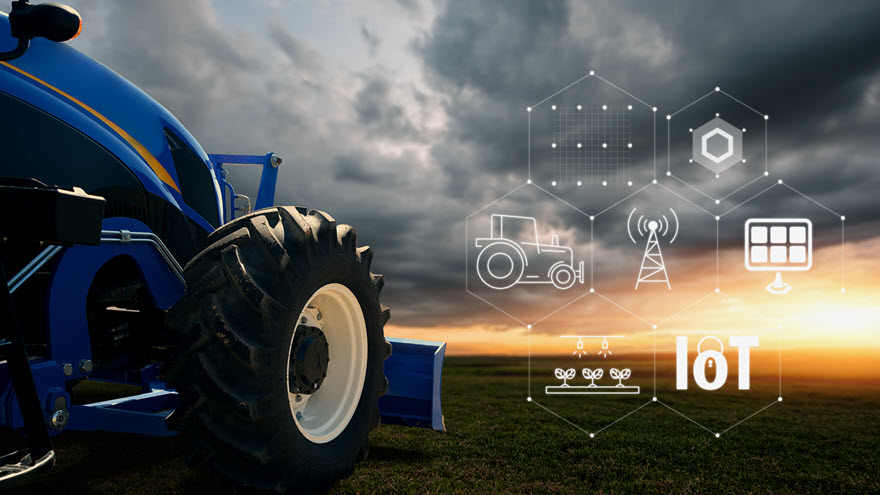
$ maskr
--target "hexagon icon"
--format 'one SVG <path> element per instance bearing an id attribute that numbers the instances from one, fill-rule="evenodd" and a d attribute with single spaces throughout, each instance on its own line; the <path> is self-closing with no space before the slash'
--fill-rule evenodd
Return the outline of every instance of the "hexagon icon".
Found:
<path id="1" fill-rule="evenodd" d="M 527 182 L 468 216 L 465 222 L 466 254 L 466 289 L 468 293 L 524 325 L 536 321 L 589 291 L 590 271 L 589 257 L 591 237 L 588 215 L 537 186 Z"/>
<path id="2" fill-rule="evenodd" d="M 754 421 L 757 415 L 771 406 L 782 402 L 782 325 L 777 321 L 773 321 L 724 292 L 714 292 L 688 308 L 657 324 L 655 331 L 656 361 L 656 396 L 659 404 L 715 437 L 723 436 L 735 427 L 741 428 L 746 420 Z"/>
<path id="3" fill-rule="evenodd" d="M 652 327 L 597 293 L 590 293 L 574 303 L 538 322 L 529 329 L 529 385 L 527 402 L 539 406 L 530 410 L 537 420 L 559 421 L 571 426 L 573 434 L 579 431 L 592 437 L 607 431 L 612 425 L 624 428 L 626 435 L 639 430 L 638 419 L 633 413 L 653 403 L 654 358 L 652 353 L 653 337 Z"/>
<path id="4" fill-rule="evenodd" d="M 693 160 L 715 173 L 719 174 L 736 164 L 742 162 L 742 131 L 720 118 L 716 117 L 693 131 Z"/>

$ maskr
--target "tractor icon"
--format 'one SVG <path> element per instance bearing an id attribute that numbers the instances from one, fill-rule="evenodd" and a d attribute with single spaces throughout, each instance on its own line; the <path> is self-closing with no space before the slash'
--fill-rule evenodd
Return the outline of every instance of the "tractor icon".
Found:
<path id="1" fill-rule="evenodd" d="M 499 290 L 507 289 L 517 284 L 552 284 L 559 289 L 567 289 L 573 286 L 575 282 L 584 283 L 584 263 L 582 260 L 575 270 L 572 247 L 560 246 L 558 235 L 552 235 L 550 244 L 539 244 L 537 227 L 535 218 L 519 216 L 492 214 L 491 219 L 491 238 L 476 238 L 476 247 L 481 249 L 476 261 L 477 274 L 482 282 L 488 287 Z"/>

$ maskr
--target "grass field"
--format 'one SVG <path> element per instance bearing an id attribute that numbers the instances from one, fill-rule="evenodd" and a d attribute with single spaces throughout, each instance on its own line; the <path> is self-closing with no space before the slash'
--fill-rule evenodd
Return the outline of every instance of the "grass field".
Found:
<path id="1" fill-rule="evenodd" d="M 659 404 L 649 404 L 592 437 L 526 400 L 527 388 L 526 359 L 509 358 L 447 358 L 443 380 L 443 394 L 447 433 L 383 425 L 372 434 L 370 458 L 359 466 L 353 476 L 336 484 L 333 493 L 876 493 L 880 491 L 880 421 L 878 413 L 880 385 L 816 383 L 785 378 L 785 401 L 766 410 L 718 438 Z M 165 494 L 228 492 L 208 470 L 187 468 L 182 461 L 187 449 L 187 438 L 157 439 L 120 434 L 67 432 L 56 439 L 59 462 L 50 474 L 18 493 Z M 553 409 L 591 432 L 619 412 L 650 401 L 650 392 L 625 404 L 581 400 L 553 402 Z M 714 404 L 696 404 L 696 397 L 680 399 L 676 407 L 698 411 L 701 406 L 741 419 L 738 407 L 749 408 L 751 403 L 731 407 L 723 395 L 717 395 Z M 548 363 L 533 361 L 533 369 L 552 376 Z M 776 380 L 755 378 L 756 386 L 771 386 Z M 534 390 L 535 399 L 544 403 L 551 399 Z M 619 409 L 608 412 L 608 403 Z"/>

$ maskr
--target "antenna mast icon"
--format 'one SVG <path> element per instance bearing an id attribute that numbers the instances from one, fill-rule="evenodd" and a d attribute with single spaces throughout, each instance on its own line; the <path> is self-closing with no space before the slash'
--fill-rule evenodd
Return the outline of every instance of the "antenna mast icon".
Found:
<path id="1" fill-rule="evenodd" d="M 673 208 L 669 208 L 674 222 L 670 222 L 665 213 L 655 220 L 648 220 L 641 214 L 635 223 L 637 235 L 642 238 L 647 234 L 647 241 L 635 289 L 637 290 L 640 283 L 666 283 L 670 291 L 671 287 L 661 250 L 659 238 L 669 236 L 670 228 L 674 223 L 674 231 L 670 240 L 670 245 L 678 235 L 678 220 Z M 632 219 L 636 211 L 635 207 L 630 214 L 627 221 L 628 233 L 633 243 L 638 243 L 633 236 Z"/>

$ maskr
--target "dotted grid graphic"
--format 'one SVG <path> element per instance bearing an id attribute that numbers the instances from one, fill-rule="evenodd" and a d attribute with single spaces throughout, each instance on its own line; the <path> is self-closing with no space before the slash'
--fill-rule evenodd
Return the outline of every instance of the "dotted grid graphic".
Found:
<path id="1" fill-rule="evenodd" d="M 615 184 L 631 181 L 630 167 L 632 154 L 631 125 L 632 105 L 624 106 L 559 106 L 553 105 L 551 114 L 553 122 L 553 141 L 551 145 L 552 161 L 554 169 L 554 182 L 579 182 L 587 184 L 598 184 L 604 181 Z"/>
<path id="2" fill-rule="evenodd" d="M 656 148 L 655 144 L 654 178 L 651 182 L 611 205 L 593 213 L 577 208 L 533 181 L 531 159 L 528 164 L 528 179 L 524 183 L 468 216 L 466 220 L 482 212 L 497 202 L 526 187 L 534 188 L 588 218 L 590 226 L 590 290 L 586 292 L 546 315 L 529 322 L 508 313 L 489 301 L 466 288 L 468 293 L 522 325 L 527 332 L 529 349 L 527 402 L 561 420 L 593 438 L 625 418 L 652 404 L 660 405 L 717 438 L 770 407 L 783 401 L 782 388 L 782 338 L 780 333 L 778 339 L 778 398 L 724 428 L 710 428 L 659 399 L 657 395 L 657 330 L 687 311 L 713 297 L 721 297 L 733 301 L 768 322 L 779 321 L 762 314 L 721 290 L 719 278 L 719 233 L 718 224 L 721 219 L 735 210 L 779 188 L 790 190 L 839 219 L 841 228 L 840 242 L 841 250 L 841 293 L 846 293 L 844 252 L 845 236 L 844 224 L 846 217 L 822 204 L 780 179 L 747 199 L 724 210 L 713 212 L 698 205 L 677 193 L 658 180 L 656 162 Z M 663 190 L 683 200 L 715 220 L 716 248 L 716 267 L 715 288 L 670 316 L 654 322 L 619 304 L 594 288 L 593 263 L 593 225 L 598 217 L 634 196 L 653 190 Z M 532 394 L 532 355 L 531 336 L 533 326 L 587 297 L 598 297 L 650 327 L 654 336 L 653 365 L 654 379 L 651 399 L 603 426 L 592 431 L 586 429 L 535 400 Z M 589 73 L 535 105 L 525 108 L 530 115 L 533 108 L 550 100 L 561 93 L 592 76 L 631 97 L 637 102 L 650 108 L 655 114 L 658 107 L 653 107 L 593 72 Z M 723 199 L 727 198 L 763 177 L 770 177 L 768 167 L 759 178 L 745 184 Z M 685 185 L 706 197 L 711 197 L 689 184 Z M 666 175 L 671 180 L 680 182 L 667 170 Z M 682 110 L 704 99 L 706 95 L 687 105 Z M 529 126 L 529 142 L 532 143 L 531 126 Z M 715 199 L 715 205 L 720 205 L 720 199 Z M 470 240 L 466 231 L 466 243 Z M 764 121 L 768 120 L 769 116 L 764 115 Z M 716 88 L 714 92 L 721 92 L 720 88 Z M 726 95 L 738 102 L 734 97 Z"/>

